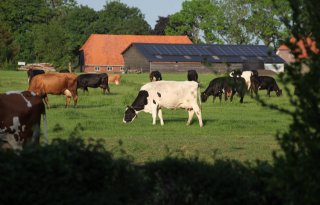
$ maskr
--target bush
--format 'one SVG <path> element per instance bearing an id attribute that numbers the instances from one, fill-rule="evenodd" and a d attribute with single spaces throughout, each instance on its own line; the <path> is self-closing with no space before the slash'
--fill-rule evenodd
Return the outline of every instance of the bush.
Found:
<path id="1" fill-rule="evenodd" d="M 161 161 L 149 163 L 143 166 L 136 166 L 130 160 L 125 158 L 115 159 L 110 152 L 106 151 L 100 141 L 93 141 L 86 143 L 77 137 L 72 137 L 68 140 L 54 140 L 52 144 L 43 147 L 27 148 L 17 154 L 11 151 L 0 151 L 0 181 L 1 187 L 0 204 L 219 204 L 274 204 L 274 194 L 266 192 L 268 186 L 265 182 L 272 174 L 272 169 L 267 163 L 253 168 L 236 161 L 217 161 L 212 165 L 196 160 L 168 157 Z"/>

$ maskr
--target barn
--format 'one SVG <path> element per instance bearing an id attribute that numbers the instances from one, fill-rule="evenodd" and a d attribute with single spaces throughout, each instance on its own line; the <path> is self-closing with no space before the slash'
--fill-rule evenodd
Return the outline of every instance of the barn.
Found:
<path id="1" fill-rule="evenodd" d="M 192 41 L 186 36 L 170 36 L 148 35 L 122 35 L 100 34 L 92 34 L 80 49 L 80 60 L 79 58 L 80 70 L 82 72 L 106 72 L 119 73 L 123 72 L 124 68 L 124 60 L 121 52 L 125 49 L 131 44 L 135 42 L 144 43 L 158 43 L 177 44 L 175 43 L 184 44 L 192 44 Z"/>
<path id="2" fill-rule="evenodd" d="M 220 73 L 236 69 L 256 70 L 261 69 L 271 69 L 275 66 L 279 67 L 279 71 L 283 71 L 285 61 L 266 46 L 262 45 L 225 45 L 203 44 L 174 44 L 152 43 L 131 43 L 122 53 L 126 69 L 131 70 L 141 70 L 145 72 L 150 72 L 154 70 L 157 70 L 165 72 L 184 72 L 190 69 L 194 69 L 200 72 L 213 72 Z"/>

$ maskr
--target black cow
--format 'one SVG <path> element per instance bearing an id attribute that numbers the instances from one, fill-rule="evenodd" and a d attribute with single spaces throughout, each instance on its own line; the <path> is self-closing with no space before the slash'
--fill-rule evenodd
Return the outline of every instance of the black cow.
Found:
<path id="1" fill-rule="evenodd" d="M 257 96 L 258 90 L 267 90 L 267 94 L 270 98 L 270 93 L 271 91 L 275 91 L 277 96 L 281 96 L 282 94 L 282 90 L 280 89 L 279 88 L 274 78 L 269 76 L 252 76 L 251 79 L 251 84 L 252 82 L 251 88 L 252 86 L 251 96 L 252 94 L 252 90 Z"/>
<path id="2" fill-rule="evenodd" d="M 162 80 L 162 77 L 160 72 L 158 71 L 152 71 L 149 75 L 150 82 L 154 81 L 158 81 Z"/>
<path id="3" fill-rule="evenodd" d="M 218 95 L 219 98 L 221 103 L 222 94 L 224 93 L 225 95 L 225 102 L 230 96 L 230 100 L 232 103 L 233 97 L 237 92 L 239 94 L 240 98 L 240 103 L 243 103 L 243 99 L 245 94 L 246 88 L 246 84 L 244 79 L 240 77 L 233 77 L 235 78 L 229 77 L 220 77 L 212 80 L 205 91 L 201 93 L 201 100 L 202 102 L 206 102 L 207 98 L 212 95 L 213 97 L 213 102 Z"/>
<path id="4" fill-rule="evenodd" d="M 77 81 L 77 88 L 82 88 L 84 92 L 87 91 L 88 93 L 88 87 L 97 88 L 97 87 L 101 87 L 103 91 L 104 95 L 106 93 L 106 89 L 110 94 L 110 89 L 108 83 L 108 76 L 106 73 L 103 73 L 99 74 L 82 74 L 78 76 Z"/>
<path id="5" fill-rule="evenodd" d="M 187 77 L 188 81 L 193 81 L 198 82 L 198 72 L 197 74 L 196 70 L 188 70 L 188 72 Z"/>
<path id="6" fill-rule="evenodd" d="M 46 73 L 44 71 L 44 70 L 33 69 L 29 69 L 27 72 L 28 80 L 29 85 L 30 83 L 32 78 L 37 75 Z"/>
<path id="7" fill-rule="evenodd" d="M 28 144 L 39 144 L 41 115 L 43 115 L 45 123 L 45 106 L 43 101 L 41 97 L 37 96 L 35 93 L 27 91 L 11 91 L 4 93 L 0 94 L 0 148 L 8 148 L 17 150 L 21 150 L 25 146 Z M 46 128 L 44 133 L 47 138 Z"/>

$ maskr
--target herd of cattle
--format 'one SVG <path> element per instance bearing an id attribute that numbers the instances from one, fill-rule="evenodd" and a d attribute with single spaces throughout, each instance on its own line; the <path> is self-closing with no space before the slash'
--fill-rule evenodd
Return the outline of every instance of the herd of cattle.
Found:
<path id="1" fill-rule="evenodd" d="M 97 74 L 85 74 L 77 75 L 73 73 L 45 73 L 40 70 L 30 70 L 27 72 L 29 86 L 27 91 L 10 91 L 0 95 L 0 147 L 5 148 L 21 149 L 28 144 L 39 144 L 41 114 L 46 125 L 45 118 L 45 105 L 50 108 L 47 94 L 62 95 L 66 95 L 66 102 L 65 106 L 68 108 L 72 97 L 74 101 L 74 107 L 77 107 L 77 103 L 78 99 L 77 90 L 82 89 L 88 92 L 88 87 L 96 88 L 100 87 L 103 93 L 110 92 L 109 83 L 119 84 L 121 76 L 117 75 L 110 76 L 105 73 Z M 187 110 L 188 114 L 187 126 L 189 125 L 195 112 L 198 119 L 200 128 L 203 126 L 201 111 L 199 104 L 206 101 L 209 96 L 213 95 L 213 100 L 217 97 L 221 100 L 223 94 L 226 100 L 232 101 L 234 95 L 237 93 L 240 98 L 240 103 L 243 103 L 243 99 L 245 94 L 248 90 L 257 94 L 258 90 L 266 89 L 269 97 L 271 91 L 275 91 L 277 96 L 281 96 L 282 92 L 273 78 L 269 76 L 259 76 L 256 71 L 232 71 L 229 76 L 216 78 L 211 81 L 206 89 L 200 94 L 199 90 L 198 73 L 194 70 L 189 70 L 187 76 L 188 81 L 163 81 L 160 71 L 154 71 L 149 74 L 150 82 L 142 86 L 136 98 L 132 104 L 126 108 L 123 119 L 124 123 L 132 122 L 140 111 L 151 113 L 154 126 L 156 122 L 158 116 L 161 125 L 164 125 L 162 113 L 162 108 L 174 109 L 181 108 Z"/>

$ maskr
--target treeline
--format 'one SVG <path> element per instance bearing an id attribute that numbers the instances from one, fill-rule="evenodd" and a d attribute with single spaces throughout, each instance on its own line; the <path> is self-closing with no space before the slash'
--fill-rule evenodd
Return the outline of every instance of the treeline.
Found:
<path id="1" fill-rule="evenodd" d="M 287 0 L 281 1 L 266 0 L 262 1 L 246 0 L 193 0 L 183 2 L 181 11 L 166 17 L 160 17 L 153 30 L 146 21 L 145 17 L 138 8 L 128 6 L 118 1 L 107 1 L 102 10 L 96 11 L 86 6 L 79 6 L 75 0 L 0 0 L 0 68 L 15 68 L 18 61 L 30 63 L 46 62 L 51 63 L 58 69 L 66 68 L 69 63 L 76 68 L 78 64 L 79 49 L 90 35 L 94 33 L 101 34 L 143 34 L 166 35 L 188 35 L 194 43 L 219 43 L 242 44 L 256 44 L 261 43 L 276 48 L 281 41 L 290 35 L 283 22 L 291 20 L 291 10 Z"/>
<path id="2" fill-rule="evenodd" d="M 79 48 L 83 45 L 85 41 L 92 33 L 131 34 L 150 34 L 151 30 L 149 24 L 145 21 L 144 16 L 139 9 L 129 7 L 124 4 L 117 2 L 113 2 L 107 3 L 101 11 L 96 11 L 86 6 L 80 6 L 73 0 L 2 0 L 0 3 L 0 68 L 12 64 L 14 67 L 18 61 L 23 61 L 28 63 L 41 62 L 48 62 L 53 64 L 58 68 L 65 68 L 70 61 L 74 67 L 78 62 Z"/>

